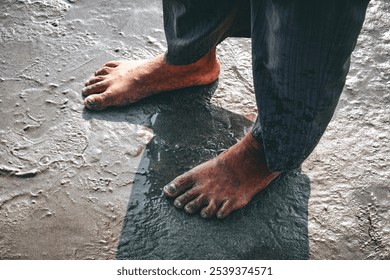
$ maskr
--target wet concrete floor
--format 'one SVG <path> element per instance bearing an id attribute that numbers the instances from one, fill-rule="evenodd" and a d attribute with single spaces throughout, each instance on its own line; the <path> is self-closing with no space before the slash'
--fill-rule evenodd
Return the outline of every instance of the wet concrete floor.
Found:
<path id="1" fill-rule="evenodd" d="M 95 113 L 83 109 L 80 91 L 85 80 L 108 59 L 146 59 L 165 51 L 161 1 L 127 1 L 3 0 L 0 4 L 0 188 L 0 259 L 110 259 L 114 258 L 151 259 L 211 258 L 230 259 L 264 258 L 291 259 L 390 259 L 389 187 L 390 177 L 390 32 L 390 2 L 383 0 L 372 0 L 358 45 L 352 57 L 351 71 L 335 117 L 317 148 L 299 170 L 288 173 L 261 194 L 245 209 L 237 212 L 225 221 L 206 221 L 179 211 L 172 207 L 172 202 L 160 196 L 162 186 L 176 176 L 203 161 L 214 156 L 238 140 L 253 125 L 244 116 L 252 118 L 257 114 L 253 91 L 250 61 L 250 41 L 246 39 L 230 39 L 219 45 L 218 54 L 223 66 L 218 86 L 188 89 L 151 98 L 128 107 Z"/>
<path id="2" fill-rule="evenodd" d="M 212 158 L 234 144 L 250 130 L 252 123 L 242 116 L 207 103 L 207 91 L 215 91 L 215 87 L 196 88 L 165 94 L 153 100 L 153 105 L 160 104 L 151 126 L 155 135 L 152 141 L 148 144 L 140 163 L 139 171 L 135 177 L 117 253 L 117 257 L 123 259 L 307 259 L 309 255 L 307 215 L 308 202 L 310 187 L 308 178 L 296 170 L 285 174 L 267 189 L 259 194 L 249 207 L 235 213 L 222 222 L 216 219 L 206 220 L 197 215 L 190 215 L 173 207 L 173 203 L 161 194 L 161 188 L 177 176 L 203 162 Z"/>

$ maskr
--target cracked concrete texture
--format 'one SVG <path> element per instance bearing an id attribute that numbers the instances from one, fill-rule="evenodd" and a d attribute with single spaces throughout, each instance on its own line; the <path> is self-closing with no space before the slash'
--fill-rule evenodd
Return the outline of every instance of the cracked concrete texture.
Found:
<path id="1" fill-rule="evenodd" d="M 137 106 L 130 110 L 125 108 L 98 113 L 84 112 L 80 91 L 83 83 L 101 64 L 112 59 L 136 59 L 149 58 L 166 50 L 160 1 L 126 1 L 5 0 L 0 2 L 0 118 L 0 259 L 107 259 L 115 257 L 130 192 L 138 172 L 145 146 L 153 136 L 150 124 L 155 113 L 153 106 Z M 303 165 L 303 172 L 311 179 L 311 194 L 308 207 L 309 217 L 308 221 L 310 252 L 311 259 L 390 259 L 390 219 L 389 215 L 390 181 L 390 31 L 390 2 L 386 0 L 371 0 L 365 23 L 352 59 L 351 70 L 336 113 L 319 145 Z M 218 89 L 212 98 L 212 104 L 242 115 L 253 116 L 257 114 L 252 83 L 250 45 L 249 39 L 228 39 L 217 48 L 223 66 Z"/>

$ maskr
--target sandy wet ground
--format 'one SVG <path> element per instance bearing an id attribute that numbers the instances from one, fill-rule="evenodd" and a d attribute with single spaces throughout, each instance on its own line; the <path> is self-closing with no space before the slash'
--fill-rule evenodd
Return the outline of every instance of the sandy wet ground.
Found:
<path id="1" fill-rule="evenodd" d="M 152 125 L 157 116 L 153 106 L 139 106 L 97 113 L 88 112 L 83 109 L 80 91 L 85 80 L 104 62 L 111 59 L 134 59 L 149 58 L 165 50 L 161 5 L 159 1 L 25 0 L 3 0 L 0 4 L 0 118 L 0 259 L 109 259 L 115 256 L 132 187 L 138 175 L 148 171 L 139 168 L 145 146 L 153 137 Z M 373 0 L 370 4 L 365 24 L 352 60 L 351 71 L 335 117 L 317 148 L 304 164 L 303 171 L 311 180 L 308 226 L 311 259 L 390 259 L 390 185 L 390 2 L 383 0 Z M 220 45 L 219 54 L 223 67 L 218 89 L 212 99 L 212 104 L 239 115 L 256 115 L 252 83 L 249 39 L 230 39 Z"/>

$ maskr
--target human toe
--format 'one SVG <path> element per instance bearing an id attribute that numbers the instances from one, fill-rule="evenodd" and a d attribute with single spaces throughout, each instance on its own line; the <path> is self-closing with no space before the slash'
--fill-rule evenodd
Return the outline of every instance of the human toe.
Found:
<path id="1" fill-rule="evenodd" d="M 96 110 L 101 110 L 100 106 L 101 105 L 93 100 L 95 99 L 85 99 L 84 102 L 85 107 L 91 110 L 98 111 Z"/>
<path id="2" fill-rule="evenodd" d="M 106 63 L 105 62 L 104 66 L 111 67 L 115 67 L 119 66 L 120 62 L 121 61 L 110 61 Z"/>
<path id="3" fill-rule="evenodd" d="M 100 93 L 104 91 L 108 88 L 108 84 L 104 81 L 100 82 L 97 82 L 87 86 L 82 89 L 82 93 L 84 96 L 88 96 L 92 94 Z"/>
<path id="4" fill-rule="evenodd" d="M 94 94 L 90 95 L 84 100 L 84 104 L 88 109 L 93 110 L 102 110 L 106 108 L 111 105 L 109 102 L 109 97 L 111 93 L 109 92 L 104 92 L 100 94 Z"/>
<path id="5" fill-rule="evenodd" d="M 111 72 L 112 68 L 105 66 L 103 66 L 103 67 L 99 69 L 95 72 L 95 76 L 106 75 L 107 75 Z"/>
<path id="6" fill-rule="evenodd" d="M 197 193 L 196 193 L 192 190 L 190 190 L 177 197 L 174 202 L 175 207 L 180 208 L 182 208 L 197 197 Z M 191 205 L 193 206 L 189 206 L 188 209 L 189 210 L 191 211 L 191 207 L 196 205 Z"/>
<path id="7" fill-rule="evenodd" d="M 105 78 L 105 76 L 94 76 L 90 77 L 85 83 L 85 86 L 87 86 L 103 81 Z"/>
<path id="8" fill-rule="evenodd" d="M 202 218 L 208 219 L 212 217 L 216 214 L 217 210 L 217 206 L 216 202 L 212 200 L 213 201 L 210 201 L 208 205 L 202 209 L 200 214 Z"/>
<path id="9" fill-rule="evenodd" d="M 187 213 L 192 214 L 198 211 L 207 204 L 207 200 L 205 196 L 201 195 L 195 199 L 189 202 L 185 205 L 184 209 Z"/>
<path id="10" fill-rule="evenodd" d="M 234 207 L 234 203 L 232 201 L 228 200 L 224 202 L 219 210 L 218 210 L 216 215 L 218 219 L 224 219 L 230 215 L 235 209 Z"/>
<path id="11" fill-rule="evenodd" d="M 192 187 L 193 183 L 191 176 L 187 173 L 185 174 L 180 176 L 176 178 L 171 182 L 165 186 L 163 188 L 163 193 L 168 197 L 176 197 Z"/>

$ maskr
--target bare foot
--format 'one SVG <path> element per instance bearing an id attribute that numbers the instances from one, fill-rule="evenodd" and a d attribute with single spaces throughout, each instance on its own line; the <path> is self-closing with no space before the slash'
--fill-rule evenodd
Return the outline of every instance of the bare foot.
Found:
<path id="1" fill-rule="evenodd" d="M 87 108 L 94 110 L 101 110 L 111 106 L 120 106 L 130 104 L 156 93 L 193 86 L 205 85 L 214 82 L 218 77 L 220 69 L 219 63 L 216 57 L 216 51 L 214 48 L 211 52 L 196 62 L 188 65 L 177 66 L 167 64 L 164 55 L 160 55 L 150 60 L 138 61 L 115 61 L 107 62 L 102 68 L 97 71 L 93 77 L 86 82 L 82 92 L 85 97 L 84 104 Z"/>
<path id="2" fill-rule="evenodd" d="M 230 213 L 247 205 L 257 193 L 266 188 L 275 178 L 279 176 L 280 172 L 271 172 L 267 167 L 263 149 L 254 138 L 251 132 L 238 143 L 215 158 L 194 168 L 186 173 L 178 177 L 163 188 L 164 194 L 168 197 L 176 198 L 173 204 L 178 208 L 182 208 L 189 213 L 193 213 L 200 211 L 201 216 L 205 218 L 210 218 L 215 215 L 220 219 L 227 217 Z"/>

